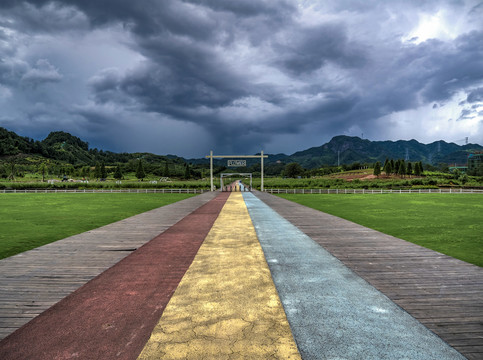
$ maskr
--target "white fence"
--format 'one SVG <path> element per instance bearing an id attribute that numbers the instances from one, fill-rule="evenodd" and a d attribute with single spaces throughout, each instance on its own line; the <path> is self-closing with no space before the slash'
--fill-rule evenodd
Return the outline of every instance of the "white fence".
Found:
<path id="1" fill-rule="evenodd" d="M 30 189 L 26 190 L 8 189 L 0 190 L 0 193 L 166 193 L 173 194 L 171 193 L 196 194 L 200 194 L 209 191 L 208 189 L 190 189 L 185 189 Z"/>
<path id="2" fill-rule="evenodd" d="M 450 189 L 398 189 L 400 190 L 392 189 L 265 189 L 265 192 L 273 194 L 377 194 L 410 193 L 434 193 L 457 194 L 483 194 L 483 190 L 479 189 Z"/>
<path id="3" fill-rule="evenodd" d="M 483 189 L 401 189 L 397 190 L 393 189 L 264 189 L 265 192 L 273 194 L 382 194 L 405 193 L 433 193 L 456 194 L 483 194 Z M 184 194 L 201 194 L 210 190 L 208 189 L 164 189 L 159 189 L 30 189 L 26 190 L 14 189 L 6 189 L 0 190 L 0 193 L 164 193 L 171 194 L 175 193 Z"/>

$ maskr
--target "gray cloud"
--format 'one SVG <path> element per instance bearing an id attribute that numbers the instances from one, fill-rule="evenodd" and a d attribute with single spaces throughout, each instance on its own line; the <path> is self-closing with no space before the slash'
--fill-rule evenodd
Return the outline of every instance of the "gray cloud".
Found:
<path id="1" fill-rule="evenodd" d="M 20 106 L 27 106 L 27 113 L 32 114 L 39 110 L 33 104 L 41 102 L 49 109 L 42 116 L 44 125 L 59 121 L 59 127 L 95 133 L 96 142 L 102 143 L 103 135 L 110 147 L 120 148 L 109 136 L 107 128 L 132 129 L 137 122 L 155 128 L 168 124 L 181 134 L 181 128 L 196 128 L 205 138 L 191 140 L 200 143 L 199 152 L 209 139 L 222 150 L 259 149 L 266 144 L 286 152 L 319 145 L 337 134 L 360 132 L 381 140 L 395 128 L 414 127 L 415 122 L 424 123 L 424 117 L 406 125 L 395 115 L 424 108 L 443 114 L 449 103 L 460 106 L 460 123 L 481 117 L 483 73 L 483 27 L 477 20 L 483 9 L 478 2 L 427 1 L 359 2 L 350 0 L 315 2 L 278 1 L 168 0 L 164 1 L 146 0 L 141 4 L 128 0 L 87 1 L 83 0 L 40 1 L 3 1 L 0 5 L 0 83 L 17 99 L 8 108 L 10 119 L 21 116 Z M 452 27 L 451 16 L 468 25 L 468 30 L 453 29 L 454 34 L 421 40 L 424 34 L 412 32 L 420 20 L 435 15 L 444 16 L 444 26 Z M 88 37 L 98 41 L 78 64 L 58 48 L 46 57 L 38 43 L 51 44 L 60 39 L 74 43 Z M 124 53 L 137 54 L 125 67 L 114 61 L 113 47 Z M 60 100 L 70 83 L 70 107 Z M 483 128 L 473 128 L 473 133 L 483 141 Z M 96 58 L 107 59 L 102 66 L 95 67 Z M 158 153 L 174 152 L 160 144 Z M 37 88 L 46 83 L 50 84 L 43 94 Z M 29 123 L 41 127 L 33 114 Z M 374 126 L 383 123 L 384 128 Z"/>
<path id="2" fill-rule="evenodd" d="M 318 26 L 299 28 L 289 34 L 288 38 L 281 42 L 273 44 L 278 55 L 276 62 L 281 64 L 284 68 L 296 75 L 298 75 L 320 69 L 326 62 L 330 61 L 338 66 L 352 68 L 359 68 L 363 66 L 366 61 L 366 55 L 361 44 L 351 43 L 348 39 L 344 24 L 323 24 Z"/>
<path id="3" fill-rule="evenodd" d="M 32 86 L 37 86 L 43 83 L 52 82 L 57 82 L 61 81 L 63 77 L 55 67 L 50 64 L 48 60 L 44 59 L 39 59 L 36 63 L 34 67 L 27 70 L 22 76 L 20 80 L 23 84 L 28 84 Z"/>
<path id="4" fill-rule="evenodd" d="M 470 92 L 467 97 L 467 102 L 470 103 L 483 102 L 483 86 L 482 88 L 478 88 Z"/>
<path id="5" fill-rule="evenodd" d="M 12 27 L 26 33 L 51 32 L 52 33 L 70 31 L 78 29 L 87 29 L 89 25 L 89 21 L 83 12 L 79 11 L 76 7 L 58 2 L 39 1 L 33 2 L 11 2 L 7 2 L 0 5 L 0 10 L 3 6 L 6 10 L 4 16 L 0 17 L 0 25 Z"/>

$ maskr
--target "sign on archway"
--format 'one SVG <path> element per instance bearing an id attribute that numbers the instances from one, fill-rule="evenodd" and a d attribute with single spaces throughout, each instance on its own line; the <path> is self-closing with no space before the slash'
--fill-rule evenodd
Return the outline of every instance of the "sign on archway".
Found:
<path id="1" fill-rule="evenodd" d="M 266 155 L 264 155 L 262 150 L 260 155 L 213 155 L 213 151 L 210 151 L 210 155 L 205 156 L 210 159 L 210 177 L 211 191 L 215 191 L 213 180 L 213 158 L 218 158 L 239 159 L 260 158 L 261 162 L 261 191 L 264 191 L 264 164 L 263 159 L 269 157 Z M 245 164 L 240 166 L 247 166 L 246 165 L 246 160 L 229 160 L 233 162 L 231 164 L 237 164 L 237 161 L 241 161 L 241 164 Z M 238 166 L 240 165 L 231 165 L 227 162 L 227 166 Z"/>

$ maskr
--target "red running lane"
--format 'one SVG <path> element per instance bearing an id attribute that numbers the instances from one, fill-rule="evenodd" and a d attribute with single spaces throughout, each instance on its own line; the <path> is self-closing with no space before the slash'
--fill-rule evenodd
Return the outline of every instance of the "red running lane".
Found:
<path id="1" fill-rule="evenodd" d="M 143 348 L 166 306 L 220 212 L 230 193 L 220 193 L 217 197 L 201 207 L 118 263 L 89 282 L 4 339 L 0 343 L 0 360 L 24 359 L 136 359 Z"/>

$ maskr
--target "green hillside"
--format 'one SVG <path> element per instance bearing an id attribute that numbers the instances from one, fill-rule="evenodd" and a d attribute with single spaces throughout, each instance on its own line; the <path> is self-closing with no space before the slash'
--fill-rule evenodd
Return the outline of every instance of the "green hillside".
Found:
<path id="1" fill-rule="evenodd" d="M 13 157 L 16 164 L 34 165 L 46 162 L 55 165 L 69 164 L 77 168 L 84 166 L 92 167 L 101 162 L 108 166 L 115 166 L 124 163 L 124 171 L 135 171 L 137 161 L 141 159 L 149 167 L 149 171 L 157 176 L 179 175 L 184 173 L 187 166 L 191 166 L 190 171 L 200 178 L 210 162 L 206 158 L 192 159 L 186 159 L 171 155 L 158 155 L 150 153 L 118 153 L 90 148 L 88 143 L 75 136 L 61 131 L 51 132 L 45 139 L 40 141 L 20 136 L 13 132 L 0 127 L 0 163 L 8 163 Z M 267 175 L 279 175 L 287 163 L 298 162 L 304 169 L 317 169 L 323 167 L 359 163 L 373 164 L 377 161 L 384 163 L 385 159 L 403 159 L 413 162 L 421 162 L 432 165 L 448 164 L 446 165 L 465 164 L 469 153 L 483 150 L 483 146 L 476 144 L 470 144 L 462 146 L 440 140 L 429 144 L 422 144 L 415 140 L 403 141 L 372 141 L 358 137 L 342 136 L 336 136 L 327 143 L 318 147 L 313 147 L 290 155 L 280 154 L 270 154 L 265 163 Z M 247 159 L 247 167 L 242 170 L 254 172 L 260 171 L 259 159 Z M 220 170 L 226 166 L 226 160 L 217 159 L 213 162 Z"/>
<path id="2" fill-rule="evenodd" d="M 441 163 L 450 164 L 466 164 L 468 154 L 475 151 L 483 151 L 483 146 L 476 144 L 470 144 L 462 146 L 452 143 L 448 143 L 442 140 L 428 144 L 422 144 L 415 140 L 403 141 L 405 140 L 393 141 L 372 141 L 358 137 L 342 136 L 335 136 L 330 142 L 318 147 L 313 147 L 306 150 L 294 153 L 285 159 L 286 162 L 297 162 L 306 168 L 315 168 L 325 165 L 349 164 L 356 162 L 363 163 L 373 163 L 377 161 L 383 163 L 386 158 L 399 159 L 405 159 L 413 162 L 420 161 L 427 164 L 436 165 Z"/>

